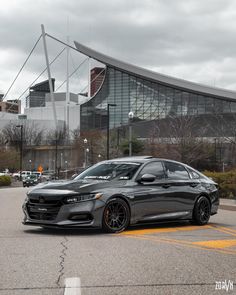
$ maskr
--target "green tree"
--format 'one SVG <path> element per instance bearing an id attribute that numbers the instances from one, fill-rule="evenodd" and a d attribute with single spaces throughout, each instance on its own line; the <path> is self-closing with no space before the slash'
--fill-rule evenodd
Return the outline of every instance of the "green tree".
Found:
<path id="1" fill-rule="evenodd" d="M 132 138 L 132 155 L 136 155 L 139 154 L 144 151 L 144 143 L 136 138 Z M 125 156 L 129 155 L 129 140 L 126 139 L 121 143 L 120 148 L 124 156 L 125 154 Z"/>

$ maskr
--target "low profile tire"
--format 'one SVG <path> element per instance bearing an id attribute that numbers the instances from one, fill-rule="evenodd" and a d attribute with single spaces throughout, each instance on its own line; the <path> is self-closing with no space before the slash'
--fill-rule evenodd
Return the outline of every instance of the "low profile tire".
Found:
<path id="1" fill-rule="evenodd" d="M 211 208 L 209 200 L 204 196 L 201 196 L 196 202 L 194 207 L 193 216 L 193 221 L 198 225 L 203 225 L 207 224 L 210 218 L 211 212 Z"/>
<path id="2" fill-rule="evenodd" d="M 112 198 L 114 199 L 109 200 L 104 210 L 103 217 L 103 230 L 110 233 L 117 233 L 121 232 L 126 229 L 130 222 L 130 212 L 129 207 L 125 201 L 121 199 L 117 198 Z"/>

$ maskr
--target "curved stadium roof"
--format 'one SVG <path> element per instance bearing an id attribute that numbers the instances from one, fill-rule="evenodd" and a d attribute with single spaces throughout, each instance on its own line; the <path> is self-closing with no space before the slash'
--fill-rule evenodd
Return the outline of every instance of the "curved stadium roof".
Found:
<path id="1" fill-rule="evenodd" d="M 192 82 L 182 79 L 180 79 L 165 75 L 152 71 L 130 64 L 116 59 L 101 53 L 90 48 L 76 41 L 74 41 L 76 47 L 78 51 L 85 55 L 94 59 L 106 65 L 111 67 L 116 68 L 124 72 L 157 82 L 167 85 L 172 86 L 188 91 L 200 93 L 207 95 L 214 96 L 218 98 L 234 101 L 236 100 L 236 92 L 219 88 L 212 87 Z"/>

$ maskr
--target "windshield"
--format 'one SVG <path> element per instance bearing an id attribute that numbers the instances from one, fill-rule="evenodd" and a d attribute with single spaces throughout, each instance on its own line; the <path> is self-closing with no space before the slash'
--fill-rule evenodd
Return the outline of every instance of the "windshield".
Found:
<path id="1" fill-rule="evenodd" d="M 110 162 L 106 163 L 102 163 L 91 167 L 86 170 L 76 177 L 75 180 L 84 179 L 90 179 L 111 180 L 116 178 L 121 179 L 131 179 L 140 166 L 141 165 L 140 163 L 120 162 Z"/>

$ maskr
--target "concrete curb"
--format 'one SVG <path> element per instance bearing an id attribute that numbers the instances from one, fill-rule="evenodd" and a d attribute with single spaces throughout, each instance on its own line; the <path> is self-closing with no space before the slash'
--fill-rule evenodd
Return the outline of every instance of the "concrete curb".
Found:
<path id="1" fill-rule="evenodd" d="M 225 210 L 236 211 L 236 199 L 220 199 L 220 204 L 219 209 Z"/>
<path id="2" fill-rule="evenodd" d="M 227 205 L 221 205 L 220 204 L 219 209 L 232 211 L 236 211 L 236 204 L 235 206 Z"/>

